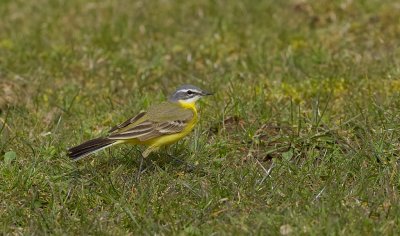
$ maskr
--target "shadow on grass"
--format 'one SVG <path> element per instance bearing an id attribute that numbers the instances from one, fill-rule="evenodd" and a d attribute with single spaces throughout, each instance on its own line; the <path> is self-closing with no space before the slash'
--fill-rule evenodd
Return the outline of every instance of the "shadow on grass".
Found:
<path id="1" fill-rule="evenodd" d="M 75 172 L 75 178 L 85 178 L 86 174 L 90 173 L 94 175 L 110 173 L 122 167 L 127 172 L 131 173 L 138 182 L 144 174 L 151 174 L 157 172 L 169 172 L 170 174 L 191 173 L 200 176 L 206 175 L 206 173 L 201 165 L 191 163 L 187 161 L 189 155 L 187 151 L 182 148 L 166 148 L 162 149 L 158 152 L 152 153 L 146 158 L 143 158 L 139 147 L 133 147 L 129 148 L 125 148 L 120 152 L 115 152 L 108 149 L 109 155 L 98 155 L 94 157 L 84 159 L 78 162 L 86 162 Z"/>

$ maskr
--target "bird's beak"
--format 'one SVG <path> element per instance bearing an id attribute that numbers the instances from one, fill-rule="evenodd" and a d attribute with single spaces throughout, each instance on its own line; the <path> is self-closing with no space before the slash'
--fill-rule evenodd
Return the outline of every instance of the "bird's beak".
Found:
<path id="1" fill-rule="evenodd" d="M 214 94 L 214 93 L 203 90 L 202 92 L 202 96 L 209 96 Z"/>

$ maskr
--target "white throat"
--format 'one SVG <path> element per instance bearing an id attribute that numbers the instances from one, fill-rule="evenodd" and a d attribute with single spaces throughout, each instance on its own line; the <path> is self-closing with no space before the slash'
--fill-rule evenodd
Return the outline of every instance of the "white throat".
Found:
<path id="1" fill-rule="evenodd" d="M 189 103 L 194 103 L 202 97 L 200 96 L 195 96 L 195 97 L 183 100 L 182 101 Z"/>

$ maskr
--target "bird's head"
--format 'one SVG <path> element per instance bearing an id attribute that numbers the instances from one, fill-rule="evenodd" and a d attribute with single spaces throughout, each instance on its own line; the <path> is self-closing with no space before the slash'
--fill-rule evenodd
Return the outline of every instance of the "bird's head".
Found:
<path id="1" fill-rule="evenodd" d="M 213 93 L 208 92 L 197 87 L 192 85 L 183 85 L 176 89 L 176 91 L 170 96 L 169 101 L 174 102 L 181 102 L 190 103 L 192 104 L 202 97 L 205 96 L 213 95 Z"/>

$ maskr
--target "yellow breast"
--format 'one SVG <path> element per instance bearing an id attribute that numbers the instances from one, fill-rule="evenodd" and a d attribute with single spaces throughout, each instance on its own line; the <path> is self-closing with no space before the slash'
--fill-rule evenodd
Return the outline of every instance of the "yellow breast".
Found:
<path id="1" fill-rule="evenodd" d="M 176 142 L 184 137 L 190 133 L 193 129 L 198 121 L 198 115 L 197 110 L 194 103 L 188 103 L 183 101 L 179 101 L 179 103 L 182 107 L 183 108 L 192 110 L 193 114 L 193 118 L 188 122 L 186 127 L 185 128 L 182 132 L 170 135 L 165 135 L 151 140 L 150 139 L 148 143 L 145 144 L 157 147 L 159 147 L 171 144 Z"/>

